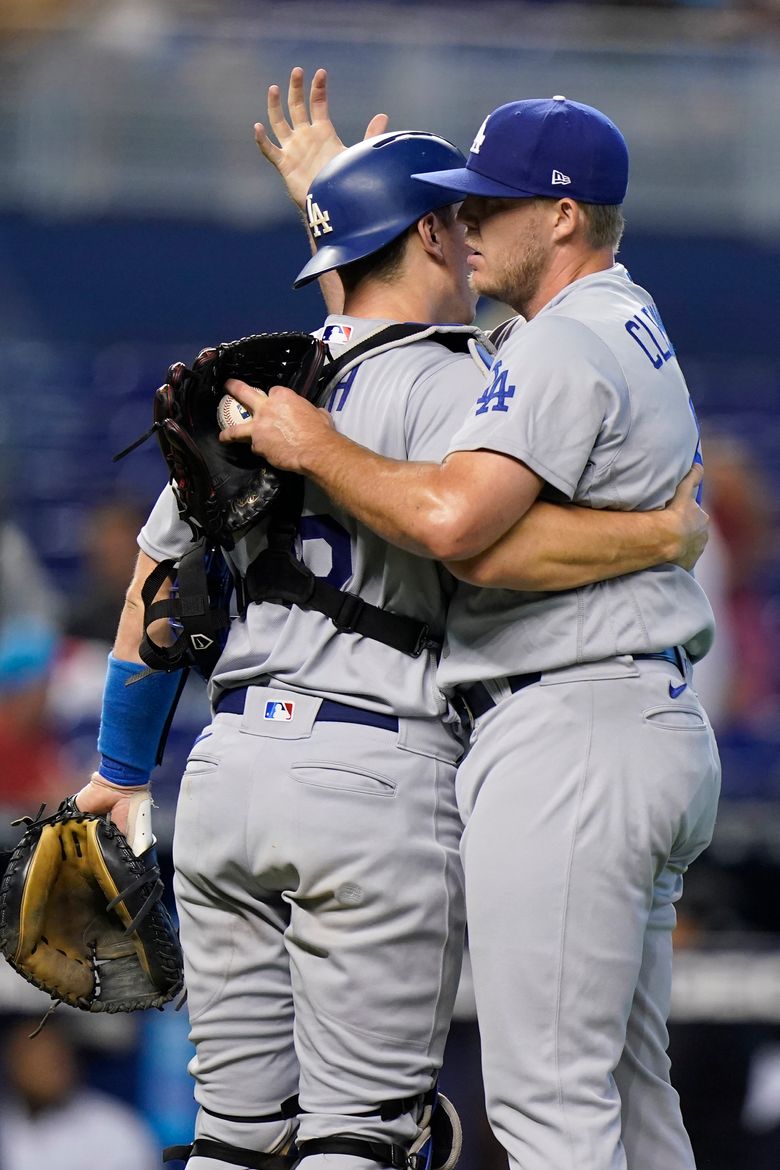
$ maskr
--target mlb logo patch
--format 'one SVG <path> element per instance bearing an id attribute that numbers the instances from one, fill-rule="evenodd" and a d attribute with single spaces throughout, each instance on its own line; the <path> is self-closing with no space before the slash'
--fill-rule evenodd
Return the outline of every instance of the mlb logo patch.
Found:
<path id="1" fill-rule="evenodd" d="M 294 716 L 294 702 L 270 701 L 265 702 L 264 720 L 285 721 L 291 721 Z"/>
<path id="2" fill-rule="evenodd" d="M 349 342 L 353 331 L 352 326 L 345 324 L 333 324 L 326 327 L 323 333 L 323 340 L 327 342 L 341 343 L 345 344 Z"/>

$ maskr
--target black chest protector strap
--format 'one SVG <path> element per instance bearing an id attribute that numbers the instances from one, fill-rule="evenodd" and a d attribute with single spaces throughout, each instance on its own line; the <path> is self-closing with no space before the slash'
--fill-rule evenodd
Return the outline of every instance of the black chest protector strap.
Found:
<path id="1" fill-rule="evenodd" d="M 296 528 L 275 528 L 268 538 L 268 545 L 251 564 L 243 581 L 243 588 L 246 601 L 258 603 L 269 601 L 317 611 L 328 617 L 339 632 L 353 632 L 380 642 L 416 658 L 426 649 L 440 650 L 441 642 L 432 635 L 428 624 L 406 616 L 393 613 L 364 601 L 359 596 L 337 588 L 313 573 L 294 553 Z"/>

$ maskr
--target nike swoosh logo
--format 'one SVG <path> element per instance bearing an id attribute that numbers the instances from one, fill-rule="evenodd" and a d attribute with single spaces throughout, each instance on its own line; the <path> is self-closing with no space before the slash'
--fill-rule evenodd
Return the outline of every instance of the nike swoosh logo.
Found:
<path id="1" fill-rule="evenodd" d="M 669 685 L 669 694 L 671 698 L 675 699 L 680 696 L 687 686 L 687 683 L 684 683 L 679 686 L 675 687 L 670 680 Z"/>

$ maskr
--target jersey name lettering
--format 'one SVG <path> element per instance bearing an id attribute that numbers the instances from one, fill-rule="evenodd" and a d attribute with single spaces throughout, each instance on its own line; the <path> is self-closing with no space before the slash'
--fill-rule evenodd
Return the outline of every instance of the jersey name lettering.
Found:
<path id="1" fill-rule="evenodd" d="M 344 378 L 340 380 L 332 390 L 325 408 L 331 413 L 338 412 L 344 409 L 353 383 L 357 374 L 359 366 L 355 366 L 352 370 L 347 373 Z"/>
<path id="2" fill-rule="evenodd" d="M 502 367 L 502 363 L 499 359 L 493 366 L 491 372 L 492 380 L 477 401 L 476 415 L 480 415 L 488 412 L 488 410 L 507 412 L 506 399 L 513 398 L 516 390 L 515 385 L 507 385 L 508 371 Z"/>
<path id="3" fill-rule="evenodd" d="M 665 330 L 656 305 L 643 306 L 641 311 L 625 322 L 625 328 L 634 341 L 638 344 L 654 367 L 659 370 L 675 353 L 674 348 Z"/>
<path id="4" fill-rule="evenodd" d="M 309 194 L 306 201 L 308 224 L 313 236 L 317 239 L 321 234 L 326 234 L 334 230 L 330 223 L 330 216 L 327 210 L 323 211 L 313 199 L 312 195 Z"/>

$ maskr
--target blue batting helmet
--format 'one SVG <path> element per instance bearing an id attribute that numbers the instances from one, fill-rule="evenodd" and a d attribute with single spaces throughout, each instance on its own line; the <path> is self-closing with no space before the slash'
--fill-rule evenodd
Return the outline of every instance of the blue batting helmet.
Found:
<path id="1" fill-rule="evenodd" d="M 464 196 L 453 190 L 451 200 L 447 191 L 419 182 L 411 177 L 413 173 L 463 167 L 466 158 L 455 146 L 439 136 L 425 132 L 402 131 L 383 134 L 350 147 L 326 165 L 318 174 L 309 189 L 306 208 L 309 227 L 318 251 L 301 271 L 293 285 L 297 288 L 325 273 L 376 252 L 429 212 L 450 202 L 459 202 Z"/>

